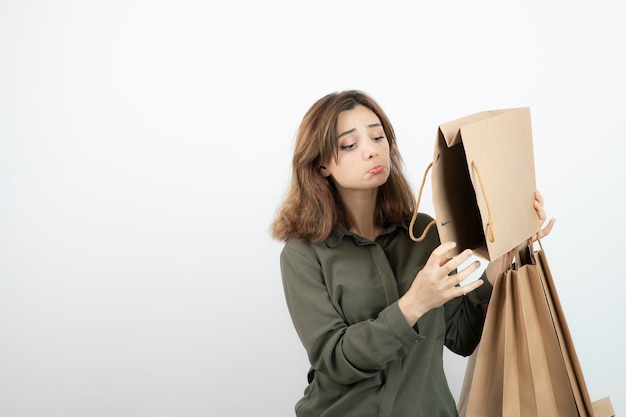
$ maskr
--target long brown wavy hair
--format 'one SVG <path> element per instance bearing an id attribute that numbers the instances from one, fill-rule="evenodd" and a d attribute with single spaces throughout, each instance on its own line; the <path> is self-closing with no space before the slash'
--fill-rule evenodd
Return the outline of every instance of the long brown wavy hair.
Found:
<path id="1" fill-rule="evenodd" d="M 285 241 L 291 237 L 306 239 L 316 243 L 324 241 L 340 224 L 349 229 L 352 225 L 352 218 L 342 202 L 331 178 L 321 175 L 321 166 L 332 158 L 338 159 L 337 120 L 340 112 L 353 109 L 358 105 L 363 105 L 375 113 L 380 120 L 389 144 L 391 166 L 388 181 L 379 187 L 376 206 L 376 223 L 381 226 L 410 219 L 415 205 L 415 200 L 410 186 L 403 172 L 403 162 L 397 146 L 394 130 L 388 118 L 379 105 L 369 95 L 357 90 L 330 93 L 314 103 L 304 116 L 297 133 L 293 158 L 291 183 L 285 198 L 271 226 L 272 237 L 278 240 Z"/>

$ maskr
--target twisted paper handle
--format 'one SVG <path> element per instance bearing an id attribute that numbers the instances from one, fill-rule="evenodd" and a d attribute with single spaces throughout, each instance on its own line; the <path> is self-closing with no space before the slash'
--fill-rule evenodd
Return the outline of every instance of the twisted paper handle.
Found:
<path id="1" fill-rule="evenodd" d="M 415 207 L 409 227 L 409 234 L 412 240 L 418 242 L 422 241 L 425 237 L 427 233 L 430 229 L 436 222 L 436 220 L 431 221 L 426 227 L 423 232 L 421 236 L 418 238 L 415 237 L 413 231 L 414 225 L 417 217 L 419 204 L 420 204 L 421 198 L 427 175 L 433 164 L 432 161 L 428 166 L 424 173 L 421 185 L 419 190 L 417 202 Z"/>
<path id="2" fill-rule="evenodd" d="M 471 164 L 473 170 L 475 171 L 478 177 L 479 184 L 484 198 L 487 209 L 488 215 L 487 227 L 488 237 L 490 242 L 494 242 L 495 240 L 493 229 L 493 224 L 490 207 L 487 198 L 482 181 L 480 174 L 474 160 Z"/>
<path id="3" fill-rule="evenodd" d="M 423 240 L 430 229 L 436 222 L 436 220 L 431 221 L 424 230 L 421 236 L 416 238 L 413 232 L 414 225 L 417 217 L 419 205 L 422 197 L 423 190 L 428 173 L 432 167 L 433 163 L 431 161 L 424 173 L 420 187 L 416 204 L 409 227 L 409 234 L 412 240 L 418 242 Z M 481 190 L 487 207 L 488 216 L 487 229 L 488 238 L 490 242 L 494 242 L 495 238 L 493 230 L 493 224 L 490 207 L 486 195 L 480 174 L 474 160 L 471 164 L 473 170 L 476 172 Z"/>

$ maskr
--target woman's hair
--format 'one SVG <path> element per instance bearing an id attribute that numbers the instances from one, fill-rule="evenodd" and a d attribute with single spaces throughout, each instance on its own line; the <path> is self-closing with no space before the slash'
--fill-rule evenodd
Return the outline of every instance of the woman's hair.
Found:
<path id="1" fill-rule="evenodd" d="M 318 100 L 306 113 L 297 132 L 292 163 L 292 174 L 291 183 L 285 199 L 278 211 L 271 227 L 272 238 L 283 241 L 291 237 L 306 239 L 316 243 L 324 242 L 340 224 L 349 229 L 353 223 L 350 215 L 344 206 L 332 179 L 321 174 L 321 166 L 332 159 L 338 159 L 338 145 L 337 120 L 340 112 L 353 109 L 358 105 L 364 105 L 378 116 L 389 144 L 390 160 L 390 174 L 387 182 L 379 187 L 376 208 L 377 216 L 375 220 L 380 227 L 390 223 L 403 221 L 411 217 L 415 202 L 411 188 L 402 170 L 403 164 L 397 145 L 393 128 L 388 118 L 378 104 L 370 97 L 362 92 L 353 90 L 333 93 Z"/>

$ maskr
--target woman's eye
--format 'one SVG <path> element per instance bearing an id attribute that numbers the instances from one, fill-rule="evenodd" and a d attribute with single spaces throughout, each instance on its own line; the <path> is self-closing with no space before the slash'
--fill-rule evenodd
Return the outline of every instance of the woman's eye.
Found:
<path id="1" fill-rule="evenodd" d="M 380 135 L 382 136 L 379 136 L 372 139 L 375 141 L 379 141 L 385 138 L 383 137 L 385 136 Z"/>
<path id="2" fill-rule="evenodd" d="M 357 143 L 351 143 L 353 144 L 345 145 L 340 146 L 340 149 L 343 150 L 349 150 L 354 148 L 356 144 Z"/>

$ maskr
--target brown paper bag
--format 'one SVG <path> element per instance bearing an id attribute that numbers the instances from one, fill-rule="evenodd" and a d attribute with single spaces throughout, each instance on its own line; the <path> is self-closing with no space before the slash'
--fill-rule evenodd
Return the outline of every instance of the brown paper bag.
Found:
<path id="1" fill-rule="evenodd" d="M 529 245 L 522 253 L 510 252 L 509 257 L 514 260 L 510 267 L 496 282 L 488 310 L 482 338 L 473 362 L 469 362 L 459 404 L 459 416 L 464 417 L 613 417 L 614 413 L 609 397 L 591 404 L 587 389 L 547 261 L 543 249 L 533 252 Z"/>
<path id="2" fill-rule="evenodd" d="M 555 331 L 560 342 L 561 350 L 567 369 L 572 388 L 578 386 L 580 389 L 573 389 L 573 391 L 578 409 L 584 409 L 590 416 L 599 417 L 614 417 L 615 415 L 609 396 L 591 403 L 580 363 L 577 357 L 573 341 L 553 279 L 544 250 L 542 249 L 535 252 L 534 256 L 545 293 Z"/>
<path id="3" fill-rule="evenodd" d="M 488 260 L 493 260 L 506 253 L 538 231 L 541 223 L 532 204 L 536 190 L 530 112 L 530 108 L 514 108 L 481 112 L 440 125 L 437 134 L 432 167 L 432 185 L 433 201 L 438 230 L 442 241 L 455 241 L 457 245 L 453 255 L 467 248 L 473 249 L 475 254 Z"/>

